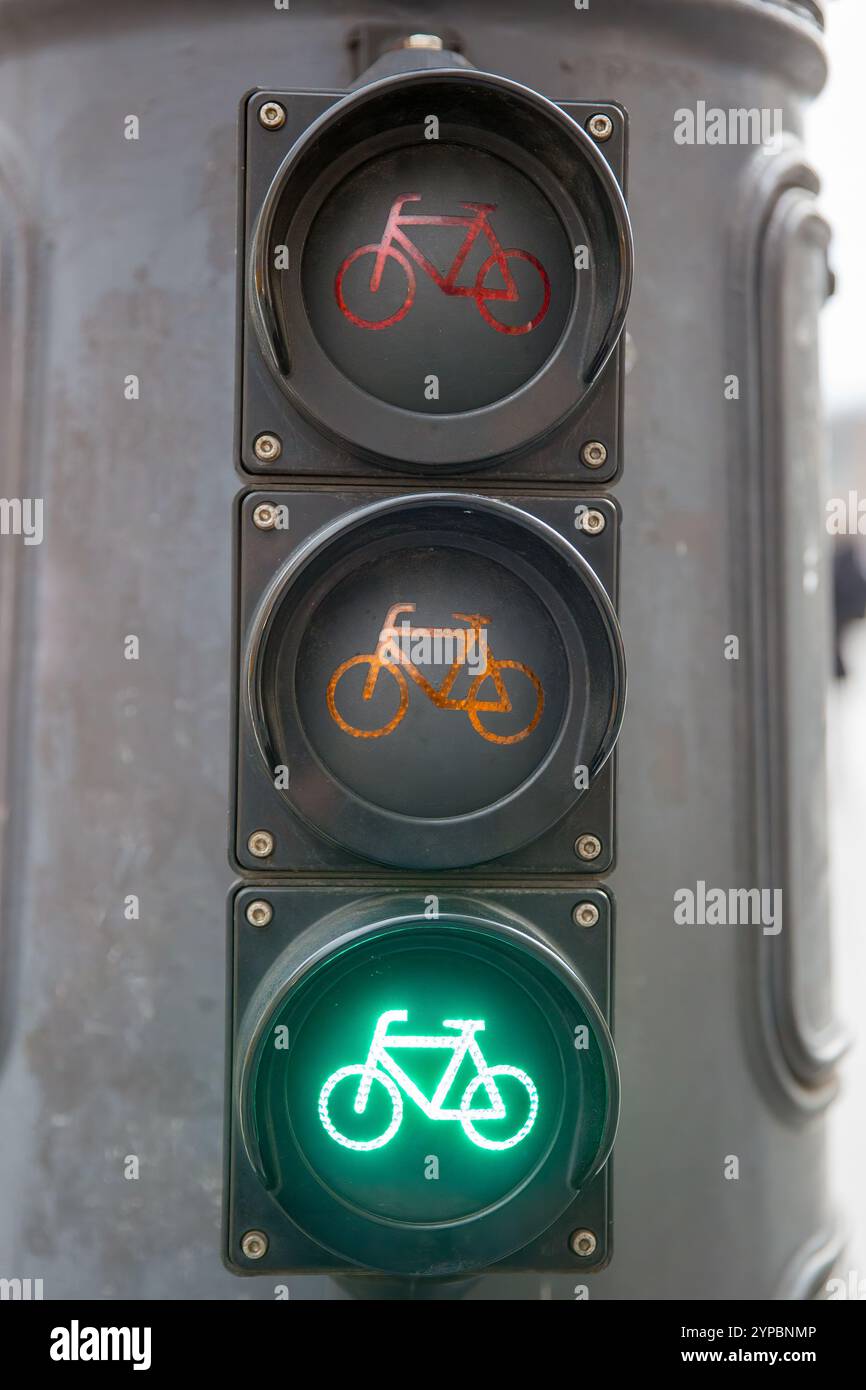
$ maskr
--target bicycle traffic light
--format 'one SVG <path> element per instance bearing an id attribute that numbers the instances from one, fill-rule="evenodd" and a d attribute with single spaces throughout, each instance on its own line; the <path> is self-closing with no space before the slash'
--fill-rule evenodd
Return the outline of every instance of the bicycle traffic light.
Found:
<path id="1" fill-rule="evenodd" d="M 231 1135 L 228 1246 L 235 1267 L 340 1271 L 360 1267 L 409 1275 L 452 1273 L 490 1266 L 551 1268 L 603 1263 L 608 1253 L 608 1175 L 603 1166 L 613 1141 L 618 1111 L 617 1065 L 606 1020 L 610 990 L 610 904 L 605 894 L 591 889 L 584 897 L 583 912 L 598 919 L 590 930 L 572 921 L 573 892 L 508 889 L 460 895 L 258 886 L 241 890 L 236 899 L 231 942 L 235 993 L 230 1023 L 236 1100 Z M 244 1241 L 251 1231 L 267 1237 L 267 1251 L 246 1258 Z M 272 916 L 260 926 L 264 897 Z"/>
<path id="2" fill-rule="evenodd" d="M 620 468 L 621 334 L 632 281 L 632 238 L 621 187 L 625 169 L 625 117 L 614 104 L 553 103 L 536 93 L 490 73 L 416 71 L 383 79 L 339 100 L 336 94 L 254 94 L 245 104 L 242 194 L 246 272 L 241 329 L 240 462 L 245 473 L 369 478 L 374 468 L 418 479 L 484 468 L 485 478 L 595 483 L 613 478 Z M 602 143 L 584 128 L 594 122 Z"/>
<path id="3" fill-rule="evenodd" d="M 627 120 L 616 104 L 553 103 L 513 82 L 466 68 L 401 72 L 350 93 L 253 93 L 242 106 L 240 329 L 237 465 L 249 484 L 236 505 L 236 735 L 232 859 L 244 881 L 230 900 L 230 1067 L 225 1239 L 227 1264 L 238 1273 L 303 1270 L 439 1276 L 471 1269 L 592 1270 L 610 1258 L 609 1165 L 620 1100 L 611 1028 L 613 901 L 596 880 L 615 860 L 614 748 L 623 715 L 626 671 L 616 609 L 620 508 L 599 489 L 621 471 L 622 329 L 632 276 L 631 239 L 623 195 Z"/>
<path id="4" fill-rule="evenodd" d="M 505 499 L 456 492 L 396 493 L 339 490 L 245 494 L 239 505 L 238 591 L 241 681 L 238 706 L 236 859 L 240 870 L 331 870 L 369 876 L 377 865 L 445 870 L 494 861 L 498 871 L 595 872 L 612 862 L 613 795 L 608 763 L 622 719 L 625 679 L 621 639 L 611 597 L 615 590 L 618 518 L 615 502 L 515 495 Z M 594 857 L 582 859 L 574 847 L 588 833 L 601 841 Z M 289 511 L 285 530 L 269 524 L 281 504 Z M 254 835 L 264 825 L 272 842 L 263 856 Z M 580 529 L 591 511 L 598 531 Z"/>

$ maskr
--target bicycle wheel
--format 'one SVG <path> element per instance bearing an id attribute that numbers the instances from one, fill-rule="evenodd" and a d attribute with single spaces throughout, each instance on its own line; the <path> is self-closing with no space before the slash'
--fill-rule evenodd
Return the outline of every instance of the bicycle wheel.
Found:
<path id="1" fill-rule="evenodd" d="M 409 694 L 407 681 L 401 669 L 381 662 L 373 655 L 359 655 L 344 662 L 335 670 L 328 684 L 326 698 L 329 712 L 334 720 L 344 731 L 357 738 L 378 738 L 390 734 L 403 718 L 408 707 Z M 378 667 L 376 689 L 381 690 L 378 679 L 378 673 L 387 672 L 396 681 L 399 691 L 399 704 L 396 714 L 379 728 L 365 730 L 357 727 L 344 719 L 337 709 L 336 700 L 336 688 L 342 677 L 351 669 L 361 664 Z"/>
<path id="2" fill-rule="evenodd" d="M 476 1091 L 484 1082 L 486 1077 L 501 1076 L 512 1078 L 526 1090 L 528 1097 L 528 1114 L 521 1126 L 511 1137 L 504 1139 L 491 1139 L 479 1133 L 472 1120 L 462 1113 L 460 1122 L 465 1132 L 472 1142 L 481 1147 L 492 1150 L 504 1150 L 514 1147 L 526 1137 L 535 1123 L 539 1102 L 537 1090 L 531 1078 L 522 1070 L 508 1065 L 497 1065 L 471 1079 L 461 1100 L 461 1113 L 469 1110 Z M 493 1119 L 490 1123 L 501 1125 L 503 1120 Z"/>
<path id="3" fill-rule="evenodd" d="M 387 1144 L 398 1130 L 403 1117 L 403 1103 L 398 1087 L 388 1075 L 377 1070 L 372 1072 L 372 1081 L 378 1081 L 383 1085 L 392 1102 L 392 1117 L 382 1134 L 371 1139 L 353 1139 L 342 1133 L 333 1122 L 330 1115 L 329 1104 L 333 1092 L 340 1082 L 350 1077 L 360 1077 L 366 1071 L 365 1064 L 354 1064 L 338 1069 L 328 1078 L 321 1091 L 318 1104 L 318 1113 L 323 1126 L 332 1139 L 343 1146 L 356 1151 L 371 1151 L 382 1147 Z"/>
<path id="4" fill-rule="evenodd" d="M 367 255 L 378 256 L 381 248 L 377 245 L 367 245 L 358 248 L 347 257 L 340 267 L 335 280 L 335 293 L 338 306 L 346 318 L 360 328 L 378 330 L 392 326 L 406 316 L 414 301 L 416 280 L 413 268 L 405 256 L 393 247 L 386 249 L 385 256 L 397 262 L 404 272 L 406 280 L 405 297 L 397 310 L 380 319 L 365 318 L 351 310 L 346 302 L 344 281 L 347 272 L 360 258 Z M 373 295 L 370 284 L 374 267 L 372 265 L 364 294 Z M 352 294 L 357 301 L 363 291 L 358 285 L 353 285 Z M 392 298 L 399 291 L 391 289 L 385 295 L 386 303 L 389 292 Z M 381 282 L 376 294 L 383 292 Z M 362 275 L 360 285 L 366 283 Z"/>
<path id="5" fill-rule="evenodd" d="M 501 745 L 513 744 L 527 737 L 537 725 L 543 712 L 544 700 L 543 686 L 533 671 L 522 663 L 511 660 L 491 661 L 489 669 L 473 683 L 467 698 L 467 713 L 473 727 L 485 740 Z M 471 701 L 483 688 L 485 682 L 491 679 L 491 674 L 494 670 L 499 673 L 507 669 L 515 670 L 524 674 L 533 685 L 535 692 L 535 708 L 534 713 L 528 724 L 518 732 L 506 735 L 484 728 L 478 709 L 472 706 Z M 489 711 L 484 711 L 486 716 L 503 714 L 508 711 Z"/>
<path id="6" fill-rule="evenodd" d="M 519 249 L 509 249 L 501 253 L 508 259 L 525 261 L 535 268 L 541 280 L 542 296 L 541 307 L 529 321 L 515 325 L 500 322 L 488 308 L 488 303 L 513 304 L 520 298 L 519 290 L 516 299 L 508 299 L 501 291 L 496 291 L 494 297 L 484 284 L 491 267 L 498 265 L 498 258 L 494 252 L 481 267 L 476 278 L 475 291 L 475 301 L 479 311 L 488 324 L 499 332 L 510 335 L 521 335 L 532 331 L 543 319 L 548 311 L 551 295 L 550 280 L 541 262 L 530 253 Z"/>

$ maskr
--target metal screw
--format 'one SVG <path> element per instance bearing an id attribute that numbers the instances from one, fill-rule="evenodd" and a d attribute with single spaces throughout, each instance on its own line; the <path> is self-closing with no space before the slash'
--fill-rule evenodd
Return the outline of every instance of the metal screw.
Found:
<path id="1" fill-rule="evenodd" d="M 580 453 L 581 462 L 587 467 L 594 469 L 602 467 L 607 460 L 608 453 L 605 445 L 599 441 L 588 441 L 583 446 Z"/>
<path id="2" fill-rule="evenodd" d="M 595 113 L 587 122 L 587 129 L 592 136 L 600 143 L 606 142 L 611 137 L 614 128 L 612 120 L 606 115 L 601 113 Z"/>
<path id="3" fill-rule="evenodd" d="M 259 504 L 254 508 L 252 516 L 255 526 L 260 529 L 265 530 L 273 529 L 276 525 L 277 515 L 276 507 L 269 502 Z"/>
<path id="4" fill-rule="evenodd" d="M 579 528 L 584 532 L 591 535 L 596 535 L 600 533 L 605 529 L 606 523 L 606 519 L 603 513 L 596 509 L 588 509 L 581 513 L 578 520 Z"/>
<path id="5" fill-rule="evenodd" d="M 267 101 L 259 108 L 258 115 L 259 122 L 265 129 L 276 130 L 282 127 L 286 120 L 286 111 L 284 107 L 275 101 Z"/>
<path id="6" fill-rule="evenodd" d="M 575 925 L 584 928 L 590 928 L 597 924 L 599 917 L 599 911 L 593 902 L 585 901 L 578 904 L 573 910 L 572 915 L 572 919 Z"/>
<path id="7" fill-rule="evenodd" d="M 268 901 L 260 900 L 254 900 L 247 905 L 245 915 L 249 924 L 256 927 L 265 927 L 269 925 L 273 916 L 273 909 Z"/>
<path id="8" fill-rule="evenodd" d="M 256 830 L 249 836 L 247 846 L 250 853 L 257 858 L 265 858 L 270 856 L 274 849 L 274 839 L 271 833 L 265 830 Z"/>
<path id="9" fill-rule="evenodd" d="M 570 1248 L 575 1255 L 582 1258 L 586 1258 L 594 1254 L 597 1248 L 597 1239 L 594 1233 L 587 1229 L 580 1229 L 572 1233 L 569 1242 Z"/>
<path id="10" fill-rule="evenodd" d="M 281 455 L 282 447 L 280 439 L 272 433 L 262 433 L 254 440 L 254 451 L 257 459 L 263 462 L 268 463 L 275 461 Z"/>
<path id="11" fill-rule="evenodd" d="M 598 858 L 602 850 L 602 844 L 600 839 L 596 836 L 592 834 L 584 834 L 579 837 L 575 843 L 575 851 L 580 858 L 590 861 Z"/>
<path id="12" fill-rule="evenodd" d="M 409 36 L 402 41 L 402 49 L 416 49 L 442 51 L 444 47 L 444 43 L 441 37 L 429 34 L 416 33 Z"/>
<path id="13" fill-rule="evenodd" d="M 253 1260 L 261 1259 L 267 1253 L 269 1242 L 265 1232 L 257 1230 L 250 1230 L 243 1235 L 241 1242 L 241 1249 L 246 1258 Z"/>

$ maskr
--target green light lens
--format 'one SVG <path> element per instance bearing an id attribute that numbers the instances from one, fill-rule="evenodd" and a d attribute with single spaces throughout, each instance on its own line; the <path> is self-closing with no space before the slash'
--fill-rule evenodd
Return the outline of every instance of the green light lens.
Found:
<path id="1" fill-rule="evenodd" d="M 260 1031 L 248 1102 L 266 1179 L 275 1196 L 298 1224 L 322 1239 L 321 1212 L 330 1209 L 368 1221 L 396 1223 L 415 1229 L 479 1219 L 508 1203 L 538 1177 L 547 1185 L 548 1222 L 565 1206 L 598 1154 L 610 1106 L 609 1071 L 593 1018 L 574 989 L 543 961 L 508 937 L 452 922 L 371 933 L 332 953 L 278 1003 Z M 336 1219 L 330 1237 L 338 1250 L 347 1234 Z"/>
<path id="2" fill-rule="evenodd" d="M 422 936 L 378 945 L 373 955 L 355 950 L 322 976 L 307 1007 L 297 1019 L 291 1065 L 285 1069 L 286 1111 L 296 1142 L 323 1182 L 344 1198 L 382 1216 L 418 1221 L 457 1219 L 501 1199 L 531 1172 L 548 1147 L 561 1119 L 563 1092 L 562 1059 L 551 1027 L 518 970 L 510 976 L 496 953 L 465 941 L 458 952 L 445 940 Z"/>

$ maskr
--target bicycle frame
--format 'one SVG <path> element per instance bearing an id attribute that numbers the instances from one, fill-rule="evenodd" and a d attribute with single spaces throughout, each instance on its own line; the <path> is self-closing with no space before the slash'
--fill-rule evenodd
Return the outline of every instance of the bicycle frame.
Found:
<path id="1" fill-rule="evenodd" d="M 488 1075 L 488 1067 L 475 1035 L 486 1027 L 482 1020 L 443 1020 L 443 1026 L 462 1030 L 458 1036 L 416 1035 L 388 1036 L 388 1028 L 393 1023 L 408 1021 L 408 1011 L 392 1010 L 381 1014 L 377 1022 L 354 1105 L 355 1112 L 363 1115 L 368 1101 L 374 1073 L 378 1070 L 386 1072 L 431 1120 L 500 1119 L 505 1117 L 505 1107 L 494 1079 Z M 392 1048 L 450 1049 L 453 1054 L 432 1097 L 428 1099 L 386 1050 Z M 467 1053 L 475 1064 L 490 1102 L 490 1108 L 444 1109 L 443 1102 Z"/>
<path id="2" fill-rule="evenodd" d="M 478 643 L 478 634 L 492 621 L 487 617 L 476 614 L 453 614 L 470 625 L 468 629 L 410 627 L 408 634 L 401 633 L 395 625 L 395 618 L 400 613 L 415 612 L 415 604 L 397 604 L 390 609 L 380 632 L 375 655 L 378 666 L 372 663 L 364 685 L 363 699 L 371 699 L 374 694 L 380 667 L 384 665 L 400 665 L 438 708 L 454 711 L 467 711 L 471 704 L 473 709 L 509 712 L 510 703 L 503 687 L 497 701 L 478 701 L 473 694 L 490 673 L 496 671 L 495 659 L 487 641 Z M 474 673 L 470 692 L 461 700 L 450 698 L 450 693 L 460 673 L 467 664 L 465 660 L 456 660 L 445 675 L 439 687 L 435 687 L 417 668 L 411 658 L 402 651 L 399 642 L 400 636 L 440 638 L 465 637 L 467 632 L 476 636 L 476 644 L 484 647 L 485 663 L 483 669 Z M 494 685 L 499 685 L 494 673 Z"/>
<path id="3" fill-rule="evenodd" d="M 406 203 L 421 201 L 421 194 L 400 194 L 391 207 L 378 251 L 370 283 L 371 293 L 378 293 L 390 246 L 396 242 L 437 285 L 447 295 L 479 298 L 476 285 L 457 285 L 456 280 L 478 236 L 482 233 L 486 236 L 505 284 L 505 289 L 484 289 L 484 299 L 514 301 L 518 296 L 517 286 L 498 238 L 487 218 L 496 210 L 497 204 L 462 202 L 461 206 L 475 212 L 474 218 L 451 215 L 402 215 L 402 208 Z M 466 236 L 445 277 L 402 229 L 408 226 L 466 227 Z"/>

